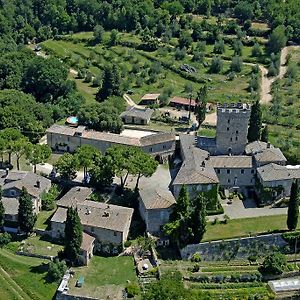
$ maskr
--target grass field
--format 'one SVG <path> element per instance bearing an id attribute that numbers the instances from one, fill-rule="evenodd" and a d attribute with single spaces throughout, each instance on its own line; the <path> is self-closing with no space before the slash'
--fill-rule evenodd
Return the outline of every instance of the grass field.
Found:
<path id="1" fill-rule="evenodd" d="M 94 256 L 91 260 L 88 266 L 76 268 L 74 269 L 75 273 L 74 277 L 70 279 L 69 284 L 71 294 L 76 294 L 85 295 L 89 294 L 91 296 L 96 295 L 100 295 L 104 298 L 106 294 L 118 292 L 120 289 L 124 289 L 126 284 L 126 280 L 136 281 L 135 269 L 134 267 L 133 258 L 124 256 L 120 257 L 109 257 L 107 258 L 98 256 Z M 76 288 L 75 286 L 76 282 L 81 275 L 86 279 L 82 288 Z"/>
<path id="2" fill-rule="evenodd" d="M 3 270 L 0 269 L 0 299 L 7 300 L 5 299 L 45 300 L 52 299 L 53 296 L 57 287 L 56 283 L 50 284 L 46 282 L 44 278 L 46 274 L 48 261 L 40 259 L 20 256 L 18 256 L 6 249 L 0 249 L 0 266 Z"/>
<path id="3" fill-rule="evenodd" d="M 192 85 L 195 94 L 201 84 L 193 82 L 170 70 L 163 67 L 159 74 L 157 79 L 153 82 L 149 82 L 148 72 L 153 62 L 146 57 L 144 51 L 122 46 L 109 46 L 105 44 L 109 36 L 109 32 L 105 32 L 104 44 L 92 45 L 89 40 L 92 36 L 92 33 L 79 33 L 68 36 L 63 40 L 49 40 L 42 43 L 45 50 L 67 61 L 76 70 L 84 68 L 89 70 L 95 76 L 101 75 L 103 67 L 107 61 L 117 64 L 121 70 L 123 81 L 123 86 L 134 91 L 132 98 L 138 103 L 142 95 L 146 93 L 162 93 L 165 88 L 172 89 L 172 95 L 187 96 L 184 88 L 187 85 Z M 156 51 L 146 53 L 151 57 L 171 64 L 179 69 L 183 63 L 187 63 L 192 66 L 196 67 L 197 72 L 192 75 L 198 78 L 203 78 L 208 80 L 209 88 L 208 101 L 212 102 L 245 101 L 250 95 L 247 90 L 250 70 L 251 72 L 251 67 L 245 65 L 242 72 L 233 81 L 225 80 L 231 63 L 224 60 L 224 68 L 222 74 L 209 74 L 208 69 L 211 59 L 212 46 L 208 45 L 205 53 L 209 56 L 206 60 L 207 66 L 192 61 L 192 55 L 187 55 L 185 59 L 178 61 L 174 60 L 174 50 L 168 53 Z M 78 88 L 86 99 L 87 102 L 93 102 L 97 88 L 91 86 L 91 84 L 77 78 L 74 74 L 70 74 L 70 78 L 74 79 Z M 131 34 L 119 33 L 120 41 L 133 41 L 137 43 L 141 43 L 140 37 Z M 227 45 L 225 55 L 231 57 L 233 50 Z M 251 51 L 251 47 L 244 47 L 244 55 L 250 55 Z M 137 66 L 140 70 L 136 72 L 132 71 L 133 65 Z"/>
<path id="4" fill-rule="evenodd" d="M 24 244 L 22 244 L 23 251 L 40 255 L 42 255 L 57 256 L 58 252 L 62 250 L 63 250 L 63 246 L 56 244 L 53 243 L 44 239 L 40 236 L 35 236 L 27 238 Z"/>
<path id="5" fill-rule="evenodd" d="M 229 220 L 227 224 L 223 224 L 219 223 L 214 225 L 210 222 L 207 226 L 207 230 L 202 241 L 204 242 L 206 241 L 227 239 L 231 238 L 247 236 L 261 233 L 266 233 L 271 232 L 277 230 L 287 230 L 286 221 L 287 215 L 275 215 L 273 216 L 268 216 L 251 218 L 237 219 Z M 300 224 L 298 224 L 298 228 L 300 228 Z"/>

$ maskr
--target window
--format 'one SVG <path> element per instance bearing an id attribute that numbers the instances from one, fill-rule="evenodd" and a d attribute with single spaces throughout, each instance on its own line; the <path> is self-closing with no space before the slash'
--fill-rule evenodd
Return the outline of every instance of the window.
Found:
<path id="1" fill-rule="evenodd" d="M 151 146 L 150 151 L 151 152 L 153 152 L 153 148 Z"/>
<path id="2" fill-rule="evenodd" d="M 236 132 L 237 135 L 239 133 L 237 129 Z"/>
<path id="3" fill-rule="evenodd" d="M 241 170 L 241 174 L 244 174 L 244 170 L 242 168 Z"/>
<path id="4" fill-rule="evenodd" d="M 231 143 L 232 141 L 232 136 L 230 139 Z"/>
<path id="5" fill-rule="evenodd" d="M 163 145 L 163 149 L 167 148 L 165 147 L 167 146 Z"/>
<path id="6" fill-rule="evenodd" d="M 228 124 L 230 124 L 230 119 L 228 119 Z"/>
<path id="7" fill-rule="evenodd" d="M 117 232 L 115 230 L 114 232 L 114 236 L 117 236 Z"/>
<path id="8" fill-rule="evenodd" d="M 217 169 L 217 174 L 220 174 L 220 169 Z"/>
<path id="9" fill-rule="evenodd" d="M 230 174 L 230 169 L 227 169 L 227 174 Z"/>
<path id="10" fill-rule="evenodd" d="M 235 140 L 238 141 L 238 137 L 236 136 Z"/>
<path id="11" fill-rule="evenodd" d="M 227 127 L 227 131 L 229 131 L 229 127 Z"/>
<path id="12" fill-rule="evenodd" d="M 14 190 L 10 190 L 9 194 L 10 192 L 10 196 L 16 196 L 16 191 Z"/>
<path id="13" fill-rule="evenodd" d="M 232 180 L 228 179 L 228 183 L 232 182 L 230 181 Z"/>
<path id="14" fill-rule="evenodd" d="M 94 232 L 94 227 L 91 227 L 91 232 Z"/>
<path id="15" fill-rule="evenodd" d="M 251 173 L 252 174 L 254 174 L 254 170 L 252 168 Z"/>

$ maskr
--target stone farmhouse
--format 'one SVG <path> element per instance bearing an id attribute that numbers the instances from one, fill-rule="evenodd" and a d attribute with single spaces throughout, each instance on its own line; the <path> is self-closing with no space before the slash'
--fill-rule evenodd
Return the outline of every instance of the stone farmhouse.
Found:
<path id="1" fill-rule="evenodd" d="M 4 219 L 5 222 L 4 227 L 4 231 L 14 232 L 18 232 L 18 217 L 19 199 L 22 188 L 25 187 L 32 199 L 32 203 L 33 207 L 35 213 L 38 214 L 41 208 L 41 197 L 42 193 L 46 192 L 50 189 L 51 185 L 51 181 L 46 178 L 31 172 L 17 171 L 10 171 L 6 170 L 4 171 L 0 171 L 0 185 L 2 188 L 2 200 L 5 212 Z"/>
<path id="2" fill-rule="evenodd" d="M 142 105 L 152 105 L 159 104 L 159 98 L 160 94 L 145 94 L 141 99 L 140 105 L 141 104 Z"/>
<path id="3" fill-rule="evenodd" d="M 154 234 L 160 232 L 162 228 L 169 220 L 170 215 L 173 209 L 176 204 L 176 201 L 172 193 L 168 190 L 157 189 L 155 190 L 147 188 L 141 188 L 139 191 L 139 211 L 142 218 L 145 222 L 147 232 Z"/>
<path id="4" fill-rule="evenodd" d="M 95 251 L 99 251 L 109 253 L 118 253 L 123 247 L 124 243 L 127 239 L 132 218 L 133 213 L 133 209 L 109 204 L 88 200 L 93 190 L 89 188 L 81 187 L 72 187 L 61 199 L 57 201 L 57 209 L 50 221 L 51 225 L 51 234 L 53 238 L 63 238 L 68 207 L 76 207 L 85 233 L 91 236 L 95 239 L 90 243 L 86 243 L 85 251 L 90 252 L 90 247 L 91 243 L 95 244 Z M 91 238 L 87 238 L 88 242 L 92 240 Z"/>
<path id="5" fill-rule="evenodd" d="M 168 157 L 172 156 L 175 150 L 175 135 L 171 133 L 154 132 L 152 134 L 141 137 L 131 137 L 120 134 L 116 134 L 107 132 L 100 132 L 92 130 L 88 130 L 85 126 L 74 127 L 58 125 L 52 125 L 47 131 L 47 143 L 54 151 L 64 151 L 73 152 L 82 145 L 87 144 L 92 145 L 103 153 L 105 153 L 108 148 L 114 145 L 122 145 L 132 147 L 139 147 L 145 152 L 150 154 L 159 161 L 163 161 L 168 159 Z"/>
<path id="6" fill-rule="evenodd" d="M 138 108 L 131 106 L 133 107 L 129 107 L 129 109 L 123 112 L 122 112 L 120 116 L 124 124 L 130 124 L 145 125 L 149 124 L 151 117 L 153 114 L 154 112 L 155 111 L 149 108 Z"/>

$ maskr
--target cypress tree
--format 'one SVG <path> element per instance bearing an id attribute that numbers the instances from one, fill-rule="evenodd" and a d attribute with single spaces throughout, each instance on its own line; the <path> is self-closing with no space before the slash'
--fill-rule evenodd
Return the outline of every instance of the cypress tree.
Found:
<path id="1" fill-rule="evenodd" d="M 259 100 L 255 100 L 257 101 L 251 106 L 251 112 L 249 124 L 248 133 L 247 139 L 248 137 L 248 142 L 258 141 L 260 137 L 261 130 L 262 124 L 262 114 L 260 105 Z"/>
<path id="2" fill-rule="evenodd" d="M 104 70 L 102 86 L 99 90 L 96 95 L 96 100 L 100 102 L 105 100 L 109 97 L 113 95 L 118 96 L 120 95 L 120 77 L 118 69 L 116 65 L 112 66 L 114 67 L 108 66 L 106 66 Z"/>
<path id="3" fill-rule="evenodd" d="M 289 230 L 295 230 L 297 226 L 298 221 L 299 209 L 299 182 L 300 181 L 296 180 L 292 183 L 290 197 L 288 208 L 287 222 L 287 226 Z"/>
<path id="4" fill-rule="evenodd" d="M 177 220 L 187 215 L 188 214 L 188 210 L 190 203 L 189 195 L 187 189 L 185 185 L 183 185 L 179 193 L 178 199 L 177 200 L 177 204 L 173 214 L 172 213 L 171 219 L 173 220 Z"/>
<path id="5" fill-rule="evenodd" d="M 0 229 L 3 226 L 4 222 L 4 216 L 5 212 L 2 200 L 2 189 L 0 185 Z"/>
<path id="6" fill-rule="evenodd" d="M 205 84 L 199 91 L 197 94 L 196 102 L 195 113 L 198 123 L 198 128 L 202 124 L 205 119 L 206 114 L 207 96 L 207 87 Z"/>
<path id="7" fill-rule="evenodd" d="M 67 217 L 65 225 L 65 246 L 64 251 L 65 257 L 73 261 L 77 259 L 82 242 L 83 229 L 80 220 L 77 209 L 70 207 L 69 207 L 67 211 Z"/>
<path id="8" fill-rule="evenodd" d="M 25 187 L 23 187 L 19 198 L 19 199 L 18 220 L 20 229 L 28 234 L 33 231 L 33 230 L 37 217 L 33 210 L 32 199 Z"/>
<path id="9" fill-rule="evenodd" d="M 266 142 L 268 142 L 269 132 L 267 124 L 263 129 L 261 133 L 261 141 Z"/>
<path id="10" fill-rule="evenodd" d="M 199 195 L 194 201 L 194 208 L 190 216 L 190 227 L 192 228 L 193 236 L 193 243 L 198 243 L 201 241 L 206 230 L 206 204 L 205 200 L 202 195 Z"/>

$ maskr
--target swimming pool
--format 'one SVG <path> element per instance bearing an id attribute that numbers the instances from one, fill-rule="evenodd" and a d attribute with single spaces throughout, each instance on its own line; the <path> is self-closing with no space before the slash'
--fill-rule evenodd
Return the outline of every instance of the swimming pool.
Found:
<path id="1" fill-rule="evenodd" d="M 71 116 L 67 118 L 66 122 L 70 125 L 78 125 L 78 118 L 75 116 Z"/>

